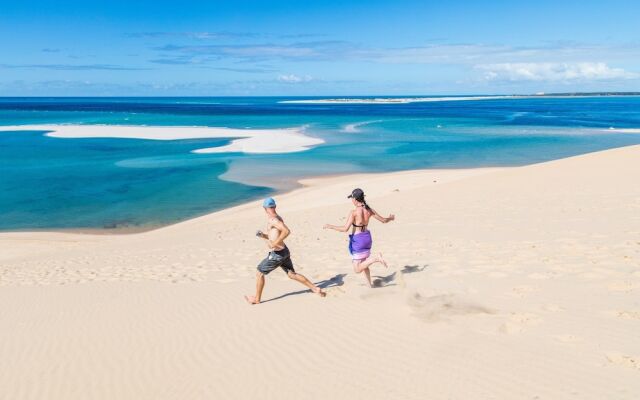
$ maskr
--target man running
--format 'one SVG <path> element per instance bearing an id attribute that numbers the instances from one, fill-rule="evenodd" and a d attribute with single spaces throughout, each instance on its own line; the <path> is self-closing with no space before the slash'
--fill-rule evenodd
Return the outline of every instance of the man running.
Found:
<path id="1" fill-rule="evenodd" d="M 255 296 L 245 296 L 246 301 L 250 304 L 259 304 L 265 283 L 265 276 L 278 267 L 282 268 L 290 279 L 300 282 L 312 291 L 322 297 L 327 296 L 324 291 L 312 283 L 304 276 L 295 272 L 290 256 L 289 250 L 283 240 L 289 236 L 290 231 L 276 211 L 276 204 L 274 198 L 268 198 L 263 201 L 263 207 L 267 216 L 267 233 L 257 231 L 256 236 L 265 240 L 270 250 L 268 256 L 257 266 L 256 283 L 256 292 Z"/>

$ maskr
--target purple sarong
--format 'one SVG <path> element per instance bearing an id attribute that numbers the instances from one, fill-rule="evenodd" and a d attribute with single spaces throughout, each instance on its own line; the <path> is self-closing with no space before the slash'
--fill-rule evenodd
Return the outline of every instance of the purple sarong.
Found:
<path id="1" fill-rule="evenodd" d="M 353 260 L 363 260 L 369 257 L 372 245 L 372 239 L 370 231 L 366 231 L 349 235 L 349 251 L 351 255 Z"/>

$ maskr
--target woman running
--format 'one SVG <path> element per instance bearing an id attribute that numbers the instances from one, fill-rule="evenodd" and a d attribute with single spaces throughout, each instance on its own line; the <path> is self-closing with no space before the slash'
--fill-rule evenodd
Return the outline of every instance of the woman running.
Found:
<path id="1" fill-rule="evenodd" d="M 366 203 L 364 193 L 362 189 L 357 188 L 347 197 L 351 199 L 355 209 L 349 212 L 345 226 L 339 226 L 327 224 L 322 228 L 327 229 L 332 229 L 341 232 L 346 232 L 351 228 L 351 233 L 349 236 L 349 250 L 352 258 L 353 268 L 356 273 L 364 272 L 368 285 L 372 287 L 371 275 L 369 267 L 376 263 L 380 263 L 387 267 L 387 264 L 379 252 L 375 258 L 369 258 L 371 254 L 372 240 L 371 234 L 368 228 L 369 221 L 371 217 L 376 219 L 383 223 L 387 223 L 394 220 L 395 216 L 392 214 L 385 218 L 381 216 Z"/>

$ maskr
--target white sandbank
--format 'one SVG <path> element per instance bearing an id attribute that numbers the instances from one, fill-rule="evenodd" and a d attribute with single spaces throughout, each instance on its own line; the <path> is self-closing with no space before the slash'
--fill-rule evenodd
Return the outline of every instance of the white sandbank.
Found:
<path id="1" fill-rule="evenodd" d="M 0 126 L 0 131 L 47 131 L 46 136 L 61 138 L 112 138 L 162 140 L 196 139 L 217 138 L 237 138 L 226 146 L 199 149 L 192 151 L 196 153 L 214 153 L 233 152 L 256 153 L 284 153 L 304 151 L 313 146 L 323 143 L 322 139 L 306 136 L 303 127 L 282 129 L 238 129 L 222 127 L 127 126 L 114 125 L 32 125 Z"/>
<path id="2" fill-rule="evenodd" d="M 419 102 L 433 102 L 456 101 L 492 100 L 499 99 L 512 99 L 534 97 L 536 96 L 515 96 L 505 95 L 503 96 L 481 96 L 451 97 L 425 97 L 403 98 L 345 98 L 323 99 L 286 100 L 278 102 L 280 103 L 301 104 L 403 104 Z"/>
<path id="3" fill-rule="evenodd" d="M 609 128 L 608 131 L 612 131 L 622 133 L 640 133 L 640 128 Z"/>
<path id="4" fill-rule="evenodd" d="M 528 99 L 539 98 L 548 99 L 571 98 L 582 98 L 603 97 L 595 95 L 560 95 L 500 95 L 478 96 L 467 96 L 419 97 L 378 98 L 345 98 L 315 99 L 283 100 L 278 103 L 303 104 L 403 104 L 421 102 L 436 102 L 459 101 L 493 100 L 504 99 Z M 613 95 L 608 97 L 622 97 Z"/>

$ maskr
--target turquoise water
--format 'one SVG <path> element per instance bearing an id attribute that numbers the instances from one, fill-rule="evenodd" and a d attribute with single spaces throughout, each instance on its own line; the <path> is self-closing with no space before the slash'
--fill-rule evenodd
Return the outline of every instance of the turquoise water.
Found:
<path id="1" fill-rule="evenodd" d="M 640 143 L 640 135 L 615 132 L 607 128 L 640 128 L 640 97 L 601 97 L 597 98 L 543 98 L 392 104 L 281 104 L 282 98 L 0 98 L 0 230 L 78 228 L 151 227 L 172 223 L 294 187 L 296 178 L 337 173 L 390 171 L 421 168 L 450 168 L 521 165 Z M 324 144 L 303 152 L 280 154 L 245 154 L 241 153 L 195 154 L 190 150 L 226 145 L 229 139 L 198 139 L 163 141 L 106 138 L 94 139 L 63 139 L 44 136 L 44 132 L 22 131 L 2 131 L 2 125 L 47 124 L 51 123 L 230 127 L 235 128 L 285 128 L 306 126 L 305 134 L 325 139 Z"/>

